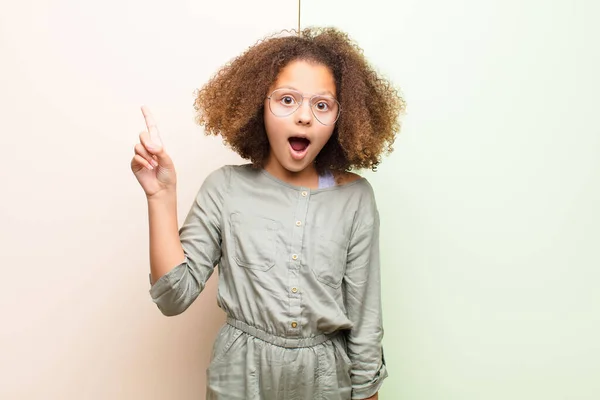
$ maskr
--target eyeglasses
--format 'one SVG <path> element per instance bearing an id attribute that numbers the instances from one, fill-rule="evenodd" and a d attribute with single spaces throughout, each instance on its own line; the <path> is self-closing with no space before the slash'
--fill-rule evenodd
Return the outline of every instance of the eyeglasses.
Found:
<path id="1" fill-rule="evenodd" d="M 304 98 L 308 98 L 298 91 L 291 89 L 283 89 L 275 89 L 268 98 L 270 111 L 277 117 L 284 117 L 293 114 L 303 103 Z M 334 97 L 322 95 L 312 95 L 309 99 L 310 108 L 315 118 L 323 125 L 334 125 L 340 114 L 340 104 Z"/>

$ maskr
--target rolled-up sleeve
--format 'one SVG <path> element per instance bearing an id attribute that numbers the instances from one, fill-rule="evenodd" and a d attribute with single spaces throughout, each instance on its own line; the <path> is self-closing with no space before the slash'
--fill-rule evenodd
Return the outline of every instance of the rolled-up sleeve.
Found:
<path id="1" fill-rule="evenodd" d="M 212 274 L 221 257 L 221 213 L 229 185 L 229 170 L 226 166 L 211 173 L 202 184 L 182 226 L 179 231 L 180 240 L 184 251 L 185 260 L 155 282 L 149 290 L 152 299 L 164 315 L 171 316 L 181 314 L 192 304 L 204 288 L 207 281 Z"/>
<path id="2" fill-rule="evenodd" d="M 352 363 L 351 373 L 352 387 L 352 399 L 363 399 L 371 396 L 378 392 L 384 380 L 388 375 L 383 355 L 382 341 L 383 333 L 381 299 L 380 260 L 379 251 L 379 215 L 373 198 L 371 204 L 361 211 L 365 214 L 354 230 L 348 252 L 348 259 L 345 277 L 345 299 L 348 318 L 352 321 L 353 327 L 348 333 L 347 341 L 348 355 Z"/>

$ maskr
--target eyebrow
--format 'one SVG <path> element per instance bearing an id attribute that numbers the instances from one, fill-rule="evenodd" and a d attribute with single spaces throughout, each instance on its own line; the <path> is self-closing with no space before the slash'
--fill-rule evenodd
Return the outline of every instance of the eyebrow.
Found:
<path id="1" fill-rule="evenodd" d="M 323 95 L 327 94 L 334 98 L 336 98 L 336 96 L 331 92 L 327 90 L 316 93 L 313 93 L 313 95 Z M 275 89 L 291 89 L 296 91 L 301 92 L 300 90 L 292 86 L 287 85 L 285 86 L 278 87 Z"/>

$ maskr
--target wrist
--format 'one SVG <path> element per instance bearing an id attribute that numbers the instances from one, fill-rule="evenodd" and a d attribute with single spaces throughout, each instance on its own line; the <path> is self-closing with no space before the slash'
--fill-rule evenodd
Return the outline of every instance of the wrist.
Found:
<path id="1" fill-rule="evenodd" d="M 168 188 L 159 191 L 157 193 L 150 195 L 146 195 L 148 204 L 155 203 L 160 203 L 176 201 L 176 187 Z"/>

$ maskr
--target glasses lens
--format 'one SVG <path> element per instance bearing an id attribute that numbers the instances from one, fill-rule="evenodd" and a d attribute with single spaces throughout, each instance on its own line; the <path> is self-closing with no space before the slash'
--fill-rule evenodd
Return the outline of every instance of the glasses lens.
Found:
<path id="1" fill-rule="evenodd" d="M 302 95 L 295 91 L 287 89 L 277 89 L 271 94 L 269 103 L 271 111 L 275 116 L 281 117 L 289 115 L 295 112 L 298 108 L 302 101 Z"/>
<path id="2" fill-rule="evenodd" d="M 335 98 L 327 96 L 315 96 L 311 102 L 313 113 L 316 118 L 320 122 L 325 125 L 330 125 L 334 124 L 337 120 L 339 116 L 339 111 L 340 109 L 338 101 Z"/>

